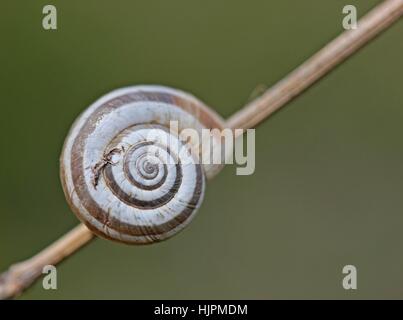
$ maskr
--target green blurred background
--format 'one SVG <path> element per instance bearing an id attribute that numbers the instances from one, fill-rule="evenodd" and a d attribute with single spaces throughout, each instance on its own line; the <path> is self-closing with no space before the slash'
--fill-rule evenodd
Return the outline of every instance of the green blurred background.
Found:
<path id="1" fill-rule="evenodd" d="M 22 299 L 85 299 L 94 298 L 149 299 L 248 298 L 252 299 L 307 298 L 403 298 L 403 88 L 403 22 L 402 20 L 296 100 L 260 126 L 256 133 L 256 173 L 250 176 L 235 176 L 235 166 L 228 166 L 208 187 L 203 205 L 197 217 L 187 229 L 169 241 L 151 246 L 127 246 L 103 240 L 94 241 L 58 267 L 58 290 L 43 290 L 40 281 L 23 295 Z M 4 270 L 12 263 L 29 257 L 76 225 L 78 221 L 65 202 L 58 175 L 58 159 L 64 139 L 71 124 L 78 114 L 98 97 L 116 88 L 138 84 L 162 84 L 189 91 L 227 117 L 244 105 L 255 88 L 261 84 L 272 85 L 342 31 L 342 7 L 347 4 L 356 4 L 360 17 L 379 1 L 303 0 L 253 0 L 249 1 L 199 0 L 84 1 L 74 0 L 30 1 L 2 0 L 0 6 L 1 155 L 0 160 L 0 270 Z M 58 31 L 42 30 L 42 7 L 50 3 L 56 5 L 58 12 Z M 358 291 L 345 291 L 342 286 L 342 266 L 354 264 L 358 270 Z"/>

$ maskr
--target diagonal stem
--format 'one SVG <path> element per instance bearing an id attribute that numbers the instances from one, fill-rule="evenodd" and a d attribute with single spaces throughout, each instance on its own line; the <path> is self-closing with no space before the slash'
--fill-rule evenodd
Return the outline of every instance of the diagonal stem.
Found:
<path id="1" fill-rule="evenodd" d="M 258 98 L 230 117 L 227 121 L 227 127 L 235 129 L 246 129 L 254 127 L 264 120 L 312 85 L 376 36 L 393 24 L 403 15 L 403 0 L 385 0 L 358 22 L 358 29 L 344 32 L 282 80 Z M 93 239 L 93 235 L 85 225 L 81 224 L 36 255 L 29 259 L 13 265 L 4 273 L 0 275 L 0 299 L 7 299 L 16 297 L 35 282 L 41 275 L 43 267 L 47 265 L 54 265 L 62 261 Z"/>
<path id="2" fill-rule="evenodd" d="M 260 97 L 250 103 L 230 117 L 227 121 L 229 128 L 240 128 L 245 129 L 254 127 L 280 108 L 284 106 L 294 98 L 311 86 L 322 77 L 328 73 L 376 36 L 389 27 L 403 15 L 403 0 L 386 0 L 371 11 L 358 22 L 358 28 L 354 30 L 345 31 L 278 83 L 268 90 Z"/>
<path id="3" fill-rule="evenodd" d="M 92 233 L 84 224 L 80 224 L 69 232 L 36 255 L 27 260 L 13 265 L 4 273 L 0 277 L 0 299 L 7 299 L 15 297 L 22 293 L 27 288 L 33 284 L 42 274 L 43 267 L 47 265 L 55 265 L 75 252 L 89 242 L 93 237 Z"/>

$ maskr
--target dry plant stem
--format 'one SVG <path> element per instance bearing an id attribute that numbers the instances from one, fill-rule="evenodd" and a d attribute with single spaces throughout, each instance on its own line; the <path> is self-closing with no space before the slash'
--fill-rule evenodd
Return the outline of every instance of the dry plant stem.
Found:
<path id="1" fill-rule="evenodd" d="M 256 99 L 234 114 L 228 119 L 227 123 L 230 128 L 248 129 L 254 127 L 280 108 L 286 104 L 329 72 L 360 48 L 400 18 L 403 13 L 403 0 L 386 0 L 374 9 L 358 22 L 358 29 L 346 31 L 331 42 L 286 77 L 264 93 L 261 97 Z"/>
<path id="2" fill-rule="evenodd" d="M 65 235 L 36 255 L 29 259 L 11 266 L 8 271 L 0 276 L 0 299 L 6 299 L 18 296 L 20 294 L 34 282 L 42 273 L 43 267 L 47 265 L 55 265 L 76 251 L 93 238 L 93 234 L 84 224 L 80 224 Z"/>
<path id="3" fill-rule="evenodd" d="M 259 98 L 253 101 L 228 119 L 227 126 L 231 128 L 252 128 L 306 89 L 368 42 L 398 19 L 403 13 L 403 0 L 386 0 L 359 21 L 358 29 L 345 32 L 326 46 L 311 58 L 280 82 L 265 93 Z M 55 265 L 72 254 L 94 237 L 85 225 L 81 224 L 38 254 L 26 261 L 11 266 L 8 271 L 0 275 L 0 299 L 12 298 L 18 296 L 22 291 L 30 286 L 42 273 L 43 265 Z"/>

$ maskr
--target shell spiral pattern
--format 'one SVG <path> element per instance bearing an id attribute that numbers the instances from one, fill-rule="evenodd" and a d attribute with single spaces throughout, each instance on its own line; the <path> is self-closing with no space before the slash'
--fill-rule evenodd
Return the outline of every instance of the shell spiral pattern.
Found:
<path id="1" fill-rule="evenodd" d="M 74 213 L 96 234 L 108 239 L 131 244 L 147 244 L 167 239 L 181 230 L 191 221 L 200 206 L 204 195 L 205 177 L 213 174 L 220 168 L 203 166 L 191 151 L 191 141 L 185 142 L 169 130 L 169 122 L 175 120 L 179 125 L 178 129 L 191 128 L 199 131 L 205 128 L 223 128 L 223 120 L 194 97 L 181 91 L 159 86 L 138 86 L 116 90 L 101 98 L 83 112 L 73 125 L 65 141 L 61 157 L 61 179 L 66 198 Z"/>

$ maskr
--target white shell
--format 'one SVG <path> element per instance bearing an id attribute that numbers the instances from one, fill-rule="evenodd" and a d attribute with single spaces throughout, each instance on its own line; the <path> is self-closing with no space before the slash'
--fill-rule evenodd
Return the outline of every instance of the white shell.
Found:
<path id="1" fill-rule="evenodd" d="M 204 128 L 223 128 L 223 120 L 194 97 L 181 91 L 159 86 L 137 86 L 116 90 L 106 95 L 93 104 L 75 121 L 65 142 L 61 158 L 61 178 L 64 191 L 69 204 L 78 217 L 96 234 L 112 240 L 133 244 L 152 243 L 168 238 L 184 228 L 193 218 L 203 199 L 205 184 L 205 173 L 208 177 L 215 174 L 222 167 L 216 165 L 204 166 L 200 164 L 198 158 L 190 152 L 190 146 L 169 131 L 168 126 L 170 120 L 178 120 L 180 130 L 190 127 L 199 131 Z"/>

